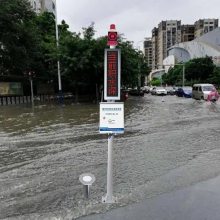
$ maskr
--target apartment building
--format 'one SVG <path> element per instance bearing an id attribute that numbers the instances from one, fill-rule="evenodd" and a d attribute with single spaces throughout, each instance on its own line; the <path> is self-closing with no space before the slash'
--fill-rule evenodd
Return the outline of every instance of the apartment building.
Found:
<path id="1" fill-rule="evenodd" d="M 144 56 L 145 56 L 149 67 L 151 68 L 152 66 L 152 39 L 150 38 L 146 38 L 144 42 Z"/>
<path id="2" fill-rule="evenodd" d="M 156 69 L 161 68 L 163 64 L 163 60 L 167 57 L 168 53 L 168 49 L 176 44 L 183 42 L 188 42 L 194 40 L 194 39 L 203 35 L 208 32 L 212 31 L 218 27 L 218 19 L 201 19 L 197 21 L 196 21 L 194 25 L 189 24 L 185 25 L 181 25 L 181 21 L 179 20 L 175 20 L 161 21 L 158 25 L 158 27 L 155 27 L 152 31 L 152 36 L 151 40 L 152 48 L 152 70 Z"/>
<path id="3" fill-rule="evenodd" d="M 155 27 L 152 31 L 152 39 L 151 37 L 152 45 L 152 64 L 151 69 L 156 69 L 156 66 L 158 62 L 158 28 Z"/>
<path id="4" fill-rule="evenodd" d="M 195 26 L 193 25 L 182 25 L 181 28 L 181 42 L 185 42 L 194 40 L 195 36 Z"/>
<path id="5" fill-rule="evenodd" d="M 207 33 L 217 28 L 218 26 L 218 19 L 199 19 L 199 20 L 195 22 L 194 27 L 195 25 L 195 38 L 202 36 L 202 35 Z"/>
<path id="6" fill-rule="evenodd" d="M 158 28 L 154 28 L 152 31 L 152 69 L 161 68 L 163 64 L 163 60 L 167 57 L 167 49 L 172 46 L 176 44 L 181 42 L 181 21 L 175 20 L 169 20 L 167 21 L 161 21 L 158 26 Z"/>
<path id="7" fill-rule="evenodd" d="M 45 11 L 51 12 L 55 14 L 55 0 L 29 0 L 32 7 L 34 11 L 38 14 Z"/>

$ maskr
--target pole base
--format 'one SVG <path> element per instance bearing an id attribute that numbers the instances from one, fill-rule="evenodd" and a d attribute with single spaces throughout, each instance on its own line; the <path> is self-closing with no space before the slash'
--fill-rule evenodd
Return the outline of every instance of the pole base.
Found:
<path id="1" fill-rule="evenodd" d="M 107 196 L 103 196 L 102 199 L 102 203 L 109 203 L 107 204 L 117 203 L 117 198 L 116 197 L 105 195 Z"/>
<path id="2" fill-rule="evenodd" d="M 63 90 L 59 90 L 58 95 L 58 103 L 62 105 L 64 104 L 64 97 L 62 91 Z"/>

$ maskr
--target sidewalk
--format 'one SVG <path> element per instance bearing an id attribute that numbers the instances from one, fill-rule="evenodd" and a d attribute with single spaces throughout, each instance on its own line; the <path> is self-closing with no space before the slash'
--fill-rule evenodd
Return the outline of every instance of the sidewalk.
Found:
<path id="1" fill-rule="evenodd" d="M 139 203 L 116 209 L 110 210 L 109 212 L 102 214 L 97 214 L 84 217 L 80 218 L 80 220 L 220 220 L 220 176 L 213 179 L 203 182 L 197 184 L 171 193 L 163 194 L 151 199 L 147 199 Z"/>

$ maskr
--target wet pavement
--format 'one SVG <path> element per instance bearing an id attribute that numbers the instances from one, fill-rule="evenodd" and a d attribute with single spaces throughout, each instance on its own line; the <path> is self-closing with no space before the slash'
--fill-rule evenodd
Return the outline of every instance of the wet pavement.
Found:
<path id="1" fill-rule="evenodd" d="M 219 188 L 220 182 L 220 177 L 218 177 L 207 181 L 201 182 L 189 187 L 168 193 L 161 194 L 152 198 L 146 199 L 138 203 L 115 209 L 103 214 L 96 214 L 80 218 L 80 220 L 135 220 L 133 219 L 144 220 L 148 219 L 151 220 L 204 220 L 219 220 L 220 212 L 220 192 Z"/>
<path id="2" fill-rule="evenodd" d="M 165 97 L 162 103 L 162 98 L 148 95 L 144 97 L 130 97 L 125 104 L 125 134 L 116 136 L 114 140 L 114 196 L 118 198 L 118 203 L 110 205 L 102 204 L 101 199 L 106 192 L 107 146 L 107 136 L 98 133 L 99 106 L 86 104 L 72 105 L 61 107 L 50 105 L 35 106 L 34 110 L 28 106 L 0 107 L 0 219 L 73 219 L 94 213 L 103 213 L 110 209 L 139 202 L 149 198 L 153 198 L 161 194 L 172 192 L 212 178 L 220 174 L 220 151 L 219 147 L 220 139 L 220 103 L 214 105 L 204 102 L 170 96 Z M 83 188 L 79 180 L 79 175 L 88 171 L 95 175 L 96 180 L 91 189 L 90 200 L 85 200 L 83 192 Z"/>

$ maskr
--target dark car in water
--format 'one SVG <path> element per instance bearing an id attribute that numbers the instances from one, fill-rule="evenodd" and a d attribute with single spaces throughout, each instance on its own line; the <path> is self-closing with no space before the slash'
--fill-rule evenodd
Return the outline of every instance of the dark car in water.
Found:
<path id="1" fill-rule="evenodd" d="M 176 96 L 180 97 L 191 98 L 192 98 L 192 87 L 179 87 L 176 91 Z"/>
<path id="2" fill-rule="evenodd" d="M 132 89 L 130 90 L 129 91 L 129 95 L 134 96 L 144 96 L 144 91 L 141 89 Z"/>

